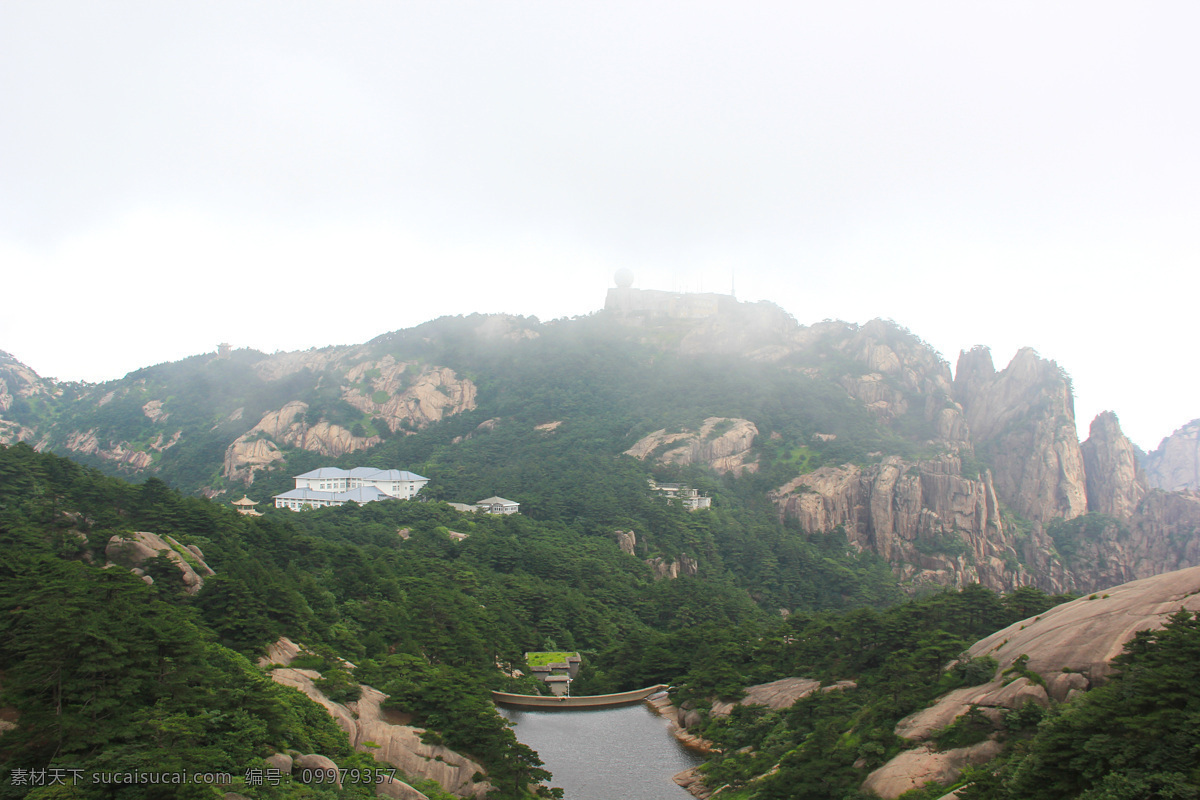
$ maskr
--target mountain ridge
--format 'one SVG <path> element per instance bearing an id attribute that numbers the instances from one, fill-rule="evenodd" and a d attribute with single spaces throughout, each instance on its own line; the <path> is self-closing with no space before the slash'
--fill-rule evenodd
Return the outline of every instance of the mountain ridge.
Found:
<path id="1" fill-rule="evenodd" d="M 351 457 L 430 471 L 432 494 L 460 500 L 502 492 L 534 514 L 556 513 L 537 502 L 545 487 L 484 457 L 497 425 L 514 425 L 515 456 L 523 458 L 555 439 L 563 456 L 588 427 L 587 447 L 613 458 L 655 430 L 670 440 L 710 419 L 742 420 L 752 434 L 739 444 L 736 470 L 774 504 L 781 522 L 794 521 L 811 534 L 843 531 L 853 546 L 886 558 L 904 580 L 960 585 L 978 579 L 998 590 L 1033 583 L 1049 591 L 1090 590 L 1105 580 L 1125 580 L 1194 563 L 1200 508 L 1185 495 L 1158 496 L 1149 468 L 1139 470 L 1115 414 L 1100 414 L 1083 444 L 1076 435 L 1071 381 L 1062 368 L 1025 347 L 999 372 L 985 347 L 961 352 L 956 370 L 914 334 L 891 322 L 799 324 L 776 305 L 730 300 L 691 318 L 636 309 L 547 322 L 504 314 L 443 318 L 351 345 L 269 355 L 247 350 L 209 354 L 138 370 L 118 380 L 94 385 L 47 382 L 10 356 L 0 360 L 0 441 L 24 441 L 130 477 L 157 475 L 188 491 L 226 498 L 254 489 L 277 494 L 299 466 Z M 723 471 L 714 459 L 690 457 L 679 465 L 648 458 L 645 471 L 673 475 L 693 461 Z M 1085 551 L 1105 567 L 1076 563 Z"/>

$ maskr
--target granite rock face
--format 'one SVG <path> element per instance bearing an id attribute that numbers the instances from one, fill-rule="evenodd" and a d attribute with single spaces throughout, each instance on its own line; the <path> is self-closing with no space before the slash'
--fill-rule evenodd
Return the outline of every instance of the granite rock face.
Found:
<path id="1" fill-rule="evenodd" d="M 822 687 L 820 681 L 804 678 L 785 678 L 768 683 L 746 687 L 744 697 L 735 702 L 714 701 L 710 712 L 711 716 L 728 716 L 736 705 L 761 705 L 776 711 L 790 707 L 798 700 L 808 696 Z"/>
<path id="2" fill-rule="evenodd" d="M 743 471 L 755 471 L 758 465 L 751 459 L 750 450 L 759 431 L 753 423 L 745 419 L 708 417 L 698 431 L 684 431 L 669 433 L 664 429 L 648 434 L 624 452 L 642 461 L 652 456 L 657 464 L 677 464 L 683 466 L 701 464 L 723 473 L 739 474 Z"/>
<path id="3" fill-rule="evenodd" d="M 381 704 L 388 696 L 369 686 L 362 686 L 362 695 L 359 700 L 344 704 L 333 702 L 318 689 L 314 682 L 321 674 L 312 670 L 281 668 L 271 671 L 271 677 L 276 683 L 298 689 L 323 707 L 346 733 L 355 749 L 368 753 L 377 761 L 396 767 L 408 775 L 435 780 L 448 792 L 464 798 L 483 798 L 492 788 L 488 781 L 474 782 L 473 775 L 484 772 L 482 765 L 446 747 L 423 743 L 420 737 L 424 729 L 390 722 Z M 405 784 L 389 796 L 404 797 Z"/>
<path id="4" fill-rule="evenodd" d="M 403 429 L 414 430 L 453 415 L 476 408 L 476 386 L 468 379 L 459 377 L 448 367 L 422 366 L 414 362 L 401 362 L 389 355 L 380 360 L 359 363 L 348 370 L 344 379 L 350 384 L 343 393 L 343 399 L 351 405 L 385 424 L 394 432 Z"/>
<path id="5" fill-rule="evenodd" d="M 1170 491 L 1200 491 L 1200 418 L 1180 428 L 1162 441 L 1157 449 L 1146 456 L 1144 465 L 1149 484 L 1155 488 Z"/>
<path id="6" fill-rule="evenodd" d="M 836 349 L 859 365 L 863 374 L 844 374 L 839 381 L 849 394 L 862 402 L 883 421 L 891 423 L 907 415 L 918 414 L 932 428 L 932 441 L 947 446 L 954 452 L 970 453 L 972 446 L 962 407 L 956 402 L 949 366 L 933 348 L 909 332 L 889 321 L 874 319 L 855 329 L 842 323 L 822 323 L 811 328 L 817 336 L 831 336 Z"/>
<path id="7" fill-rule="evenodd" d="M 1084 461 L 1076 433 L 1073 400 L 1069 380 L 1056 363 L 1042 359 L 1030 348 L 1021 349 L 1002 372 L 995 371 L 989 350 L 978 347 L 960 354 L 954 384 L 954 395 L 963 408 L 977 453 L 991 465 L 996 491 L 1020 516 L 1040 522 L 1058 518 L 1070 519 L 1088 511 Z"/>
<path id="8" fill-rule="evenodd" d="M 676 559 L 669 561 L 660 556 L 648 559 L 644 562 L 653 570 L 655 579 L 673 579 L 683 576 L 695 576 L 699 572 L 697 559 L 687 555 L 681 555 Z"/>
<path id="9" fill-rule="evenodd" d="M 136 532 L 123 536 L 114 535 L 106 546 L 105 553 L 109 565 L 128 568 L 149 583 L 154 582 L 142 569 L 146 562 L 164 553 L 180 571 L 186 594 L 196 594 L 203 586 L 205 577 L 214 576 L 215 572 L 205 563 L 202 552 L 194 545 L 184 546 L 172 537 L 162 537 L 152 532 Z"/>
<path id="10" fill-rule="evenodd" d="M 964 687 L 945 694 L 932 705 L 901 720 L 895 730 L 896 735 L 919 744 L 975 706 L 983 710 L 1019 708 L 1029 701 L 1048 706 L 1051 701 L 1065 702 L 1080 692 L 1104 683 L 1113 672 L 1110 663 L 1137 631 L 1159 628 L 1181 608 L 1200 612 L 1200 567 L 1193 567 L 1116 586 L 1101 595 L 1091 595 L 1053 608 L 1036 617 L 1020 621 L 975 643 L 965 654 L 970 658 L 990 656 L 999 663 L 991 681 L 978 686 Z M 863 787 L 889 799 L 930 779 L 945 783 L 956 779 L 965 765 L 994 757 L 996 752 L 974 753 L 960 763 L 942 764 L 926 745 L 904 752 L 870 775 Z M 1045 688 L 1023 676 L 1012 682 L 1003 672 L 1024 658 L 1025 669 L 1042 677 Z"/>
<path id="11" fill-rule="evenodd" d="M 959 457 L 947 455 L 926 461 L 910 462 L 892 456 L 873 466 L 823 467 L 793 480 L 769 494 L 782 517 L 794 519 L 808 532 L 830 532 L 841 525 L 853 547 L 875 553 L 892 563 L 901 578 L 912 582 L 959 586 L 976 581 L 1002 591 L 1029 581 L 1016 563 L 1016 551 L 1006 536 L 992 479 L 988 472 L 964 478 Z"/>
<path id="12" fill-rule="evenodd" d="M 226 450 L 224 461 L 224 476 L 231 480 L 252 483 L 255 473 L 284 458 L 280 446 L 293 447 L 334 457 L 370 447 L 382 441 L 378 436 L 362 437 L 353 435 L 349 430 L 324 420 L 309 424 L 307 419 L 308 405 L 300 401 L 291 401 L 276 411 L 267 412 L 251 430 L 234 440 Z"/>
<path id="13" fill-rule="evenodd" d="M 885 800 L 891 800 L 910 790 L 922 788 L 929 781 L 945 784 L 957 780 L 966 767 L 983 764 L 1000 754 L 1002 747 L 997 741 L 989 740 L 968 747 L 938 752 L 932 746 L 924 745 L 903 752 L 884 765 L 872 772 L 861 787 Z"/>
<path id="14" fill-rule="evenodd" d="M 1138 463 L 1133 445 L 1122 432 L 1116 414 L 1104 411 L 1094 419 L 1090 427 L 1089 437 L 1081 446 L 1085 466 L 1088 510 L 1127 519 L 1131 518 L 1148 491 L 1147 481 Z"/>

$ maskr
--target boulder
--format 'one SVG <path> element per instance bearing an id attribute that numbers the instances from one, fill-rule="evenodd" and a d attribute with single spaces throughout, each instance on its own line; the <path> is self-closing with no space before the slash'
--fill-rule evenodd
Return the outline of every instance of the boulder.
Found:
<path id="1" fill-rule="evenodd" d="M 327 757 L 319 754 L 306 754 L 294 758 L 292 767 L 294 776 L 302 776 L 305 770 L 309 770 L 313 773 L 321 773 L 321 776 L 307 782 L 319 785 L 335 784 L 340 790 L 342 786 L 341 773 L 336 763 Z"/>
<path id="2" fill-rule="evenodd" d="M 893 800 L 905 792 L 922 787 L 930 781 L 945 784 L 957 780 L 966 767 L 985 763 L 1000 754 L 1002 746 L 994 740 L 988 740 L 968 747 L 938 752 L 927 744 L 901 753 L 886 764 L 870 773 L 862 785 L 863 790 L 872 792 L 885 800 Z"/>
<path id="3" fill-rule="evenodd" d="M 281 773 L 285 775 L 290 775 L 293 768 L 293 757 L 284 753 L 275 753 L 265 759 L 271 768 L 277 769 Z"/>
<path id="4" fill-rule="evenodd" d="M 778 710 L 791 707 L 796 701 L 811 694 L 821 686 L 820 681 L 804 678 L 793 677 L 778 680 L 768 683 L 747 687 L 743 698 L 735 702 L 714 702 L 710 714 L 714 716 L 728 716 L 736 705 L 756 705 L 765 706 L 773 710 Z"/>
<path id="5" fill-rule="evenodd" d="M 203 578 L 216 574 L 197 554 L 199 549 L 194 551 L 186 548 L 171 536 L 164 538 L 149 532 L 135 532 L 123 536 L 115 535 L 109 540 L 105 553 L 109 565 L 121 566 L 133 570 L 141 570 L 146 561 L 156 558 L 160 553 L 165 553 L 180 571 L 186 592 L 195 595 L 203 586 Z M 189 554 L 187 559 L 180 553 L 181 549 Z M 143 570 L 139 577 L 146 578 Z"/>
<path id="6" fill-rule="evenodd" d="M 694 767 L 675 774 L 672 779 L 677 784 L 698 800 L 706 800 L 714 794 L 703 782 L 703 774 L 698 768 Z"/>

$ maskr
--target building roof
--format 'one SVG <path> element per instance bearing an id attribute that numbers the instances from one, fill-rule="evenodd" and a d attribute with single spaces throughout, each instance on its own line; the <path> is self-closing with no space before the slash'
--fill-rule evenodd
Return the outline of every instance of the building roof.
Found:
<path id="1" fill-rule="evenodd" d="M 357 478 L 365 480 L 382 481 L 429 481 L 427 478 L 408 471 L 395 469 L 383 470 L 371 467 L 356 467 L 349 470 L 333 467 L 324 467 L 310 471 L 294 477 L 298 479 L 314 479 Z"/>
<path id="2" fill-rule="evenodd" d="M 343 502 L 353 501 L 359 503 L 371 502 L 382 499 L 395 499 L 372 486 L 365 486 L 341 492 L 322 491 L 305 488 L 293 489 L 275 496 L 276 499 L 321 500 L 336 502 Z"/>
<path id="3" fill-rule="evenodd" d="M 378 481 L 426 481 L 430 479 L 406 470 L 389 469 L 391 470 L 379 470 L 369 476 L 363 476 Z"/>
<path id="4" fill-rule="evenodd" d="M 493 496 L 475 503 L 476 506 L 485 505 L 520 505 L 515 501 L 510 500 L 497 496 Z"/>
<path id="5" fill-rule="evenodd" d="M 242 499 L 234 501 L 231 503 L 236 506 L 253 506 L 257 504 L 256 501 L 249 500 L 248 496 L 244 495 Z"/>
<path id="6" fill-rule="evenodd" d="M 298 478 L 321 479 L 348 477 L 349 473 L 341 468 L 329 467 L 319 468 L 294 477 Z"/>

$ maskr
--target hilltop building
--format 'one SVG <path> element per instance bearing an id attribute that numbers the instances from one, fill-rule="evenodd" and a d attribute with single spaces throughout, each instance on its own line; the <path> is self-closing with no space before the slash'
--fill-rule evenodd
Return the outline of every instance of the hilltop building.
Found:
<path id="1" fill-rule="evenodd" d="M 672 483 L 659 483 L 651 479 L 647 480 L 652 491 L 659 492 L 666 498 L 669 505 L 679 502 L 682 507 L 689 511 L 711 507 L 712 497 L 701 495 L 699 491 L 684 484 Z"/>
<path id="2" fill-rule="evenodd" d="M 468 504 L 453 502 L 447 502 L 450 506 L 459 511 L 465 513 L 480 511 L 493 514 L 510 514 L 519 513 L 519 503 L 496 496 L 484 499 L 473 504 Z"/>
<path id="3" fill-rule="evenodd" d="M 493 496 L 477 502 L 474 504 L 474 508 L 492 514 L 511 514 L 518 513 L 519 509 L 519 503 L 497 496 Z"/>
<path id="4" fill-rule="evenodd" d="M 295 488 L 274 497 L 276 507 L 297 510 L 307 507 L 339 506 L 351 501 L 361 504 L 385 499 L 413 499 L 430 479 L 405 470 L 382 470 L 366 467 L 358 467 L 348 470 L 327 467 L 317 469 L 295 477 Z"/>
<path id="5" fill-rule="evenodd" d="M 633 276 L 629 270 L 623 269 L 617 272 L 615 279 L 617 286 L 608 290 L 604 308 L 608 311 L 624 315 L 645 315 L 684 319 L 694 319 L 716 316 L 722 311 L 737 305 L 737 299 L 732 295 L 713 293 L 672 292 L 632 288 Z"/>

